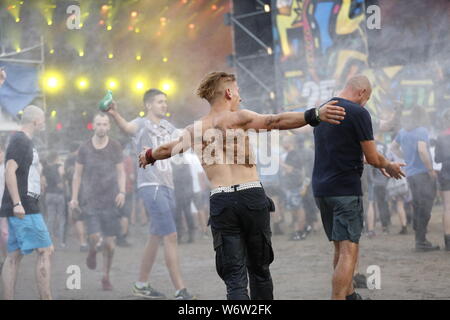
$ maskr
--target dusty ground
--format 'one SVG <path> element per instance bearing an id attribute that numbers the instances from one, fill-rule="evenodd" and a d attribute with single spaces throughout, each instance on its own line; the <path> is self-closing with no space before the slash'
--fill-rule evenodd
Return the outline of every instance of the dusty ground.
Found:
<path id="1" fill-rule="evenodd" d="M 361 294 L 372 299 L 450 299 L 450 252 L 440 251 L 425 253 L 413 252 L 414 237 L 412 233 L 403 236 L 397 235 L 399 229 L 397 216 L 392 218 L 393 224 L 390 235 L 381 235 L 379 228 L 377 237 L 369 239 L 364 235 L 361 240 L 360 272 L 365 274 L 368 265 L 378 265 L 381 270 L 381 290 L 359 289 Z M 53 258 L 52 281 L 54 299 L 134 299 L 131 295 L 131 284 L 137 277 L 139 261 L 146 236 L 147 227 L 133 226 L 132 248 L 117 248 L 112 273 L 112 280 L 115 290 L 111 292 L 103 292 L 100 285 L 101 271 L 90 271 L 85 265 L 86 254 L 80 253 L 76 241 L 70 241 L 67 249 L 56 251 Z M 304 241 L 296 242 L 287 241 L 287 236 L 274 236 L 273 243 L 276 258 L 271 268 L 274 282 L 276 299 L 328 299 L 330 294 L 332 248 L 321 229 Z M 225 286 L 215 273 L 214 254 L 211 240 L 199 239 L 195 244 L 179 246 L 180 251 L 183 274 L 189 290 L 195 293 L 199 299 L 225 299 Z M 16 298 L 21 299 L 37 299 L 37 291 L 34 280 L 35 253 L 24 258 L 20 270 Z M 174 290 L 171 285 L 168 273 L 164 266 L 163 253 L 161 249 L 151 277 L 151 284 L 168 295 L 173 296 Z M 443 246 L 442 225 L 442 207 L 435 207 L 429 229 L 429 240 Z M 79 265 L 81 269 L 81 290 L 66 290 L 66 268 L 71 265 Z"/>

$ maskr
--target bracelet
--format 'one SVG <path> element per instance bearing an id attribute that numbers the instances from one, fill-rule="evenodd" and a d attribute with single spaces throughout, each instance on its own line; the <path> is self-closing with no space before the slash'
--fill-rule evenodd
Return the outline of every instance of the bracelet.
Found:
<path id="1" fill-rule="evenodd" d="M 147 162 L 151 164 L 151 166 L 152 164 L 153 166 L 156 161 L 157 160 L 153 158 L 152 153 L 152 149 L 148 149 L 145 154 Z"/>
<path id="2" fill-rule="evenodd" d="M 304 114 L 304 116 L 306 123 L 314 127 L 318 125 L 319 125 L 320 121 L 318 110 L 319 112 L 319 110 L 315 108 L 314 108 L 307 110 Z"/>

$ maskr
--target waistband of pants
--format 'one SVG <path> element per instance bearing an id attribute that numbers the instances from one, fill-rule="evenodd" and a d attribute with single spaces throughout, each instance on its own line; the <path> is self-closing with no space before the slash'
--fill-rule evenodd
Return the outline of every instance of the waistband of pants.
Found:
<path id="1" fill-rule="evenodd" d="M 211 196 L 218 193 L 229 193 L 254 188 L 262 188 L 262 185 L 260 181 L 254 181 L 256 182 L 251 182 L 235 185 L 224 187 L 219 187 L 211 190 L 210 195 Z"/>

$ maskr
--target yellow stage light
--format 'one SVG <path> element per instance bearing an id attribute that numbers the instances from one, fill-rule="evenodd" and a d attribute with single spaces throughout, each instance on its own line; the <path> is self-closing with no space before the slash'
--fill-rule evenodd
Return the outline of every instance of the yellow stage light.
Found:
<path id="1" fill-rule="evenodd" d="M 54 52 L 54 49 L 52 49 L 48 52 L 51 54 L 54 54 L 55 50 Z"/>
<path id="2" fill-rule="evenodd" d="M 168 58 L 166 57 L 164 57 L 163 60 L 164 63 L 168 62 Z"/>
<path id="3" fill-rule="evenodd" d="M 136 58 L 137 61 L 141 61 L 142 58 L 141 55 L 137 55 Z"/>
<path id="4" fill-rule="evenodd" d="M 112 26 L 110 25 L 108 25 L 107 28 L 108 31 L 111 31 L 112 30 Z"/>
<path id="5" fill-rule="evenodd" d="M 175 85 L 173 81 L 169 80 L 164 80 L 160 83 L 160 87 L 162 91 L 168 94 L 173 93 L 174 89 L 175 89 Z"/>
<path id="6" fill-rule="evenodd" d="M 16 23 L 20 22 L 20 18 L 16 18 L 15 21 Z"/>
<path id="7" fill-rule="evenodd" d="M 119 85 L 118 81 L 117 80 L 113 78 L 109 78 L 106 82 L 106 85 L 107 89 L 112 90 L 117 89 Z"/>
<path id="8" fill-rule="evenodd" d="M 114 54 L 110 53 L 109 52 L 108 57 L 109 59 L 113 59 L 114 58 Z"/>
<path id="9" fill-rule="evenodd" d="M 53 23 L 52 20 L 48 20 L 47 23 L 50 27 Z"/>
<path id="10" fill-rule="evenodd" d="M 76 84 L 79 90 L 81 91 L 85 90 L 89 87 L 89 83 L 88 79 L 84 77 L 81 77 L 77 79 Z"/>
<path id="11" fill-rule="evenodd" d="M 145 116 L 145 112 L 143 111 L 142 110 L 139 114 L 140 117 L 144 117 Z"/>
<path id="12" fill-rule="evenodd" d="M 264 7 L 264 11 L 267 13 L 271 11 L 270 5 L 269 4 L 265 4 Z"/>
<path id="13" fill-rule="evenodd" d="M 51 117 L 52 118 L 56 118 L 57 114 L 56 110 L 52 110 L 50 115 Z"/>
<path id="14" fill-rule="evenodd" d="M 82 57 L 84 56 L 84 51 L 79 51 L 79 56 Z"/>
<path id="15" fill-rule="evenodd" d="M 61 89 L 63 85 L 62 77 L 57 73 L 55 72 L 48 72 L 43 76 L 42 80 L 42 84 L 45 91 L 50 93 L 54 93 Z"/>

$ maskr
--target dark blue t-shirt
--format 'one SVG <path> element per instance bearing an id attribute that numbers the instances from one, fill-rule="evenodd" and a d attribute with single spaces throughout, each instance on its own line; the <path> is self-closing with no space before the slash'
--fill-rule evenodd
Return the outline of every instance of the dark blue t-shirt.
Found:
<path id="1" fill-rule="evenodd" d="M 345 108 L 346 114 L 345 118 L 340 125 L 335 125 L 323 122 L 314 129 L 315 151 L 315 156 L 312 182 L 314 197 L 346 196 L 355 196 L 362 195 L 361 178 L 364 169 L 362 148 L 359 142 L 374 140 L 370 113 L 366 109 L 359 105 L 348 100 L 334 97 L 330 100 L 337 100 L 339 106 Z"/>

